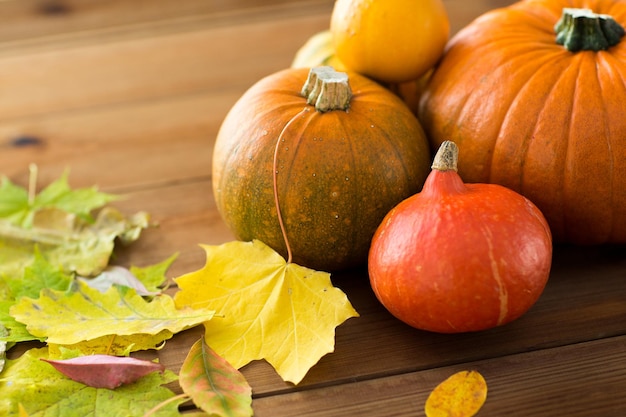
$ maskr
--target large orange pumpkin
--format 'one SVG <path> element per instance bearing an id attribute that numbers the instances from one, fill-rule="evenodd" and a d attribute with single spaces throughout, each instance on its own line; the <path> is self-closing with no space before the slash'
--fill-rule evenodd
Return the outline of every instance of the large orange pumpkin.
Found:
<path id="1" fill-rule="evenodd" d="M 449 42 L 443 58 L 421 97 L 419 115 L 435 149 L 445 140 L 453 140 L 460 149 L 459 173 L 466 182 L 490 182 L 504 185 L 526 196 L 540 208 L 550 224 L 555 240 L 585 244 L 626 241 L 626 40 L 621 38 L 626 20 L 626 2 L 606 0 L 528 0 L 486 13 L 463 29 Z M 568 8 L 589 8 L 591 12 Z"/>
<path id="2" fill-rule="evenodd" d="M 245 93 L 228 113 L 219 131 L 214 150 L 213 167 L 213 185 L 217 206 L 223 218 L 239 240 L 259 239 L 300 265 L 320 270 L 333 271 L 364 264 L 372 237 L 382 218 L 397 203 L 420 190 L 429 171 L 430 155 L 427 141 L 417 118 L 399 98 L 378 84 L 356 73 L 337 73 L 327 66 L 313 69 L 309 78 L 309 69 L 286 69 L 260 80 Z"/>

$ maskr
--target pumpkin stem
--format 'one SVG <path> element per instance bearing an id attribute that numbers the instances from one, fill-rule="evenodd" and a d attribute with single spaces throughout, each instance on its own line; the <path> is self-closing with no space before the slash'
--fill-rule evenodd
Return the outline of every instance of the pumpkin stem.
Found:
<path id="1" fill-rule="evenodd" d="M 301 91 L 301 95 L 307 99 L 307 103 L 315 106 L 316 111 L 325 112 L 335 110 L 347 110 L 349 106 L 352 95 L 351 89 L 348 81 L 348 77 L 346 73 L 336 71 L 330 66 L 313 67 L 310 71 L 307 79 Z"/>
<path id="2" fill-rule="evenodd" d="M 582 50 L 587 50 L 596 51 L 605 50 L 619 43 L 625 32 L 624 28 L 614 20 L 612 16 L 603 14 L 596 14 L 589 9 L 571 8 L 564 8 L 562 16 L 555 26 L 557 44 L 564 45 L 567 50 L 571 52 L 576 52 Z"/>
<path id="3" fill-rule="evenodd" d="M 431 168 L 441 171 L 448 171 L 452 170 L 457 172 L 458 154 L 458 147 L 454 142 L 450 141 L 444 141 L 440 146 L 433 160 Z"/>

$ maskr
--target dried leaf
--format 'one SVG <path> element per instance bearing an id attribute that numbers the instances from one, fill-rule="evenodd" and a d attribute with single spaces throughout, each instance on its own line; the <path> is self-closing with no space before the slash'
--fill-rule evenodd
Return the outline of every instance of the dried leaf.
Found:
<path id="1" fill-rule="evenodd" d="M 486 400 L 487 394 L 487 385 L 485 380 L 479 372 L 475 371 L 462 371 L 454 374 L 440 384 L 432 391 L 427 400 L 425 406 L 425 412 L 427 417 L 472 417 L 478 412 Z"/>
<path id="2" fill-rule="evenodd" d="M 8 360 L 5 370 L 0 376 L 0 416 L 18 417 L 20 403 L 24 408 L 26 413 L 31 416 L 96 417 L 142 417 L 146 412 L 174 396 L 172 392 L 161 385 L 176 381 L 176 376 L 170 371 L 152 373 L 141 378 L 134 383 L 121 386 L 113 390 L 90 387 L 68 378 L 40 359 L 47 358 L 47 348 L 29 350 L 16 360 Z M 155 417 L 170 417 L 179 415 L 178 407 L 182 400 L 172 402 L 155 413 Z"/>
<path id="3" fill-rule="evenodd" d="M 89 286 L 105 294 L 113 285 L 120 285 L 134 289 L 140 296 L 149 296 L 156 295 L 160 292 L 152 292 L 148 290 L 138 278 L 133 275 L 129 269 L 118 266 L 108 266 L 97 276 L 91 279 L 80 277 L 79 278 Z"/>
<path id="4" fill-rule="evenodd" d="M 164 342 L 172 337 L 173 333 L 168 330 L 163 330 L 155 335 L 141 334 L 135 334 L 123 336 L 117 335 L 108 335 L 93 339 L 73 344 L 60 345 L 48 343 L 48 346 L 51 358 L 57 358 L 61 356 L 61 349 L 68 349 L 82 353 L 83 355 L 104 354 L 119 356 L 126 356 L 133 352 L 154 349 L 160 349 L 164 346 Z"/>
<path id="5" fill-rule="evenodd" d="M 130 288 L 114 286 L 105 293 L 101 293 L 78 280 L 76 290 L 70 293 L 44 289 L 38 299 L 24 297 L 11 307 L 10 314 L 18 321 L 26 324 L 27 330 L 36 337 L 47 338 L 48 343 L 69 345 L 109 335 L 129 336 L 136 334 L 157 334 L 165 330 L 176 333 L 210 320 L 213 316 L 213 311 L 206 309 L 177 309 L 171 297 L 164 294 L 147 301 Z"/>
<path id="6" fill-rule="evenodd" d="M 193 400 L 194 404 L 212 416 L 243 417 L 251 416 L 253 412 L 251 407 L 252 397 L 251 389 L 243 375 L 217 354 L 208 346 L 204 340 L 199 340 L 192 347 L 183 363 L 179 375 L 179 382 L 182 389 Z"/>
<path id="7" fill-rule="evenodd" d="M 31 263 L 35 246 L 39 248 L 44 255 L 51 263 L 62 265 L 66 272 L 75 272 L 84 276 L 95 276 L 107 266 L 117 238 L 122 239 L 127 243 L 131 241 L 131 237 L 137 239 L 140 231 L 148 226 L 148 214 L 141 212 L 127 218 L 119 210 L 109 207 L 105 207 L 99 211 L 95 221 L 88 223 L 70 213 L 59 213 L 57 209 L 40 211 L 34 215 L 32 227 L 25 228 L 0 219 L 0 274 L 12 276 L 19 275 L 20 271 Z M 64 221 L 58 221 L 58 217 L 64 217 Z"/>
<path id="8" fill-rule="evenodd" d="M 129 269 L 118 266 L 109 266 L 97 276 L 93 278 L 78 277 L 87 283 L 90 287 L 95 288 L 102 292 L 106 292 L 112 285 L 121 285 L 135 289 L 139 295 L 146 296 L 151 296 L 156 295 L 161 292 L 160 287 L 165 283 L 167 279 L 165 274 L 177 256 L 176 254 L 159 263 L 143 267 L 133 266 Z"/>
<path id="9" fill-rule="evenodd" d="M 108 355 L 91 355 L 62 360 L 55 360 L 43 358 L 41 359 L 50 364 L 61 373 L 73 380 L 95 388 L 101 388 L 114 389 L 124 384 L 128 384 L 136 381 L 140 378 L 152 372 L 163 372 L 165 369 L 163 365 L 158 363 L 129 357 L 120 357 Z"/>
<path id="10" fill-rule="evenodd" d="M 265 359 L 274 367 L 284 380 L 299 383 L 311 367 L 317 363 L 322 356 L 334 350 L 334 328 L 349 318 L 358 316 L 343 292 L 332 286 L 329 274 L 308 269 L 286 261 L 277 253 L 260 241 L 248 242 L 235 241 L 218 246 L 203 246 L 207 256 L 206 265 L 201 269 L 174 279 L 180 288 L 174 298 L 177 306 L 213 309 L 219 317 L 205 324 L 207 344 L 237 369 L 254 360 Z"/>

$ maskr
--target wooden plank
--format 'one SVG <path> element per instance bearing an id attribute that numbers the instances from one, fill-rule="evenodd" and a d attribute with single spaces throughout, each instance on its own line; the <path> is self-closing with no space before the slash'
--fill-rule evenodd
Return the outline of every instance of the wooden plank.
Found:
<path id="1" fill-rule="evenodd" d="M 255 416 L 310 417 L 318 416 L 335 417 L 351 415 L 357 416 L 424 416 L 423 407 L 428 396 L 435 386 L 455 372 L 471 369 L 479 371 L 486 379 L 489 391 L 486 403 L 478 415 L 493 416 L 534 416 L 605 417 L 626 415 L 626 403 L 623 396 L 623 381 L 626 374 L 626 335 L 582 344 L 524 353 L 446 367 L 414 372 L 371 380 L 360 381 L 334 386 L 302 390 L 288 394 L 255 398 L 253 405 Z"/>
<path id="2" fill-rule="evenodd" d="M 0 121 L 34 115 L 143 100 L 153 100 L 168 96 L 220 90 L 230 87 L 242 88 L 249 86 L 263 76 L 289 66 L 296 51 L 309 36 L 327 25 L 327 13 L 294 17 L 288 21 L 262 22 L 241 26 L 230 26 L 164 35 L 98 44 L 0 59 L 0 78 L 3 82 L 3 93 L 0 97 Z"/>
<path id="3" fill-rule="evenodd" d="M 154 187 L 160 184 L 207 178 L 211 175 L 211 162 L 213 145 L 217 131 L 227 111 L 242 92 L 233 89 L 212 93 L 208 92 L 184 95 L 162 100 L 136 101 L 119 105 L 64 112 L 43 117 L 30 117 L 10 120 L 0 124 L 0 172 L 10 177 L 13 181 L 23 185 L 28 183 L 28 167 L 31 162 L 40 166 L 39 183 L 43 186 L 55 179 L 66 169 L 70 169 L 70 183 L 76 187 L 97 185 L 103 190 L 117 193 L 140 187 Z"/>
<path id="4" fill-rule="evenodd" d="M 228 0 L 72 0 L 47 0 L 2 0 L 0 4 L 0 48 L 6 48 L 6 45 L 27 45 L 51 39 L 59 40 L 71 36 L 83 38 L 94 33 L 119 32 L 128 33 L 130 29 L 145 32 L 147 27 L 177 24 L 182 25 L 194 25 L 201 21 L 203 25 L 221 25 L 228 23 L 256 20 L 260 18 L 271 19 L 285 11 L 308 10 L 315 8 L 332 9 L 333 0 L 267 0 L 261 3 L 254 0 L 242 0 L 235 2 Z"/>
<path id="5" fill-rule="evenodd" d="M 228 0 L 116 0 L 99 1 L 73 0 L 56 1 L 26 0 L 5 0 L 0 3 L 0 16 L 2 20 L 0 27 L 0 44 L 18 41 L 32 40 L 76 34 L 84 36 L 86 32 L 110 30 L 125 31 L 130 27 L 139 28 L 140 26 L 161 24 L 166 21 L 194 22 L 210 20 L 216 24 L 226 21 L 230 22 L 257 19 L 261 16 L 272 18 L 282 10 L 295 8 L 306 9 L 313 7 L 320 7 L 331 11 L 334 0 L 266 0 L 261 4 L 254 0 L 242 0 L 235 2 Z M 484 11 L 513 3 L 512 0 L 475 1 L 471 2 L 460 0 L 444 0 L 452 25 L 453 33 Z"/>

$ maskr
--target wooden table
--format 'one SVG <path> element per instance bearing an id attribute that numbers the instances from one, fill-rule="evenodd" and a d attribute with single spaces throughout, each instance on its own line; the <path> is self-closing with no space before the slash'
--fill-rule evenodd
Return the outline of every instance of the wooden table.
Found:
<path id="1" fill-rule="evenodd" d="M 117 254 L 116 264 L 142 266 L 160 262 L 177 251 L 180 255 L 168 273 L 173 277 L 202 268 L 205 255 L 197 244 L 218 244 L 234 239 L 217 214 L 211 190 L 211 160 L 213 141 L 222 119 L 238 97 L 259 78 L 289 66 L 296 50 L 309 36 L 327 27 L 333 0 L 106 0 L 3 0 L 0 6 L 0 171 L 18 184 L 27 185 L 29 163 L 38 164 L 40 185 L 47 184 L 69 167 L 72 187 L 98 185 L 104 191 L 125 195 L 126 199 L 115 204 L 128 214 L 148 210 L 160 227 L 146 230 L 138 242 Z M 551 279 L 542 297 L 527 315 L 510 325 L 477 334 L 443 335 L 413 330 L 391 317 L 372 296 L 365 271 L 333 275 L 334 284 L 344 290 L 360 315 L 337 328 L 335 352 L 324 357 L 297 387 L 282 381 L 267 363 L 259 361 L 242 368 L 254 394 L 253 406 L 256 416 L 422 416 L 425 398 L 436 385 L 457 370 L 480 370 L 489 384 L 489 396 L 479 416 L 585 416 L 619 417 L 626 415 L 626 258 L 623 247 L 580 248 L 556 247 Z M 485 11 L 512 1 L 484 1 L 446 0 L 454 32 Z M 191 344 L 201 336 L 202 327 L 178 334 L 158 355 L 163 364 L 177 372 Z"/>

